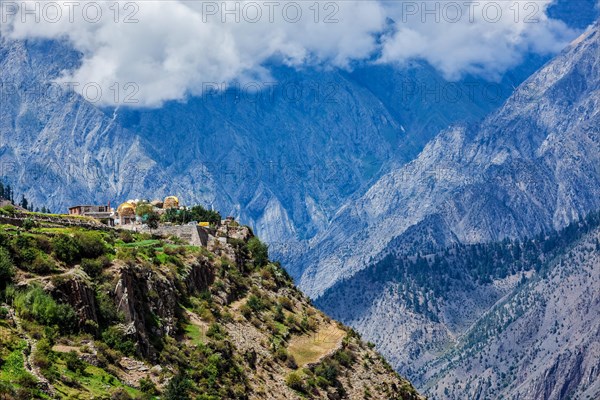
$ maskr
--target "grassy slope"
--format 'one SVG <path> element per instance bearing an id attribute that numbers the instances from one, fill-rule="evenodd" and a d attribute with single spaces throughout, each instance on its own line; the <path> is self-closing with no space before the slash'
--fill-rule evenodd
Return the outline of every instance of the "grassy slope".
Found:
<path id="1" fill-rule="evenodd" d="M 100 231 L 50 225 L 38 221 L 37 226 L 29 230 L 9 225 L 0 226 L 0 246 L 5 249 L 3 258 L 14 265 L 12 283 L 2 294 L 6 302 L 3 310 L 16 310 L 17 316 L 0 315 L 1 341 L 0 398 L 48 398 L 48 392 L 60 398 L 188 398 L 211 399 L 236 398 L 348 398 L 415 399 L 419 397 L 410 384 L 393 372 L 389 365 L 353 332 L 316 310 L 276 263 L 256 261 L 248 241 L 252 234 L 244 227 L 229 229 L 227 243 L 211 242 L 208 249 L 182 245 L 167 239 L 114 231 Z M 33 373 L 38 372 L 48 379 L 51 387 L 41 390 L 22 363 L 32 345 Z M 50 300 L 39 294 L 35 298 L 32 287 L 43 287 Z M 63 303 L 71 304 L 71 311 L 59 307 Z"/>

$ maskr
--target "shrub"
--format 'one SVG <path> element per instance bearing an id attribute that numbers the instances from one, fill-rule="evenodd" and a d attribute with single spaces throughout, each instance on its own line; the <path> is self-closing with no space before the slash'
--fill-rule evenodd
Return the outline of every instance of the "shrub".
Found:
<path id="1" fill-rule="evenodd" d="M 276 351 L 275 354 L 276 358 L 282 361 L 286 361 L 288 358 L 288 354 L 287 350 L 283 347 L 279 347 Z"/>
<path id="2" fill-rule="evenodd" d="M 279 303 L 281 306 L 289 311 L 292 311 L 293 309 L 293 304 L 291 300 L 287 297 L 283 296 L 279 298 Z"/>
<path id="3" fill-rule="evenodd" d="M 44 325 L 57 325 L 62 332 L 73 332 L 76 326 L 76 316 L 75 312 L 71 306 L 67 304 L 59 304 L 39 287 L 35 287 L 26 291 L 15 293 L 14 304 L 16 309 L 20 315 L 26 318 L 33 319 Z"/>
<path id="4" fill-rule="evenodd" d="M 241 314 L 247 319 L 249 319 L 250 318 L 252 314 L 252 310 L 247 304 L 243 304 L 239 309 Z"/>
<path id="5" fill-rule="evenodd" d="M 277 304 L 275 309 L 273 319 L 276 321 L 281 323 L 282 322 L 285 320 L 285 316 L 283 312 L 283 307 L 279 304 Z"/>
<path id="6" fill-rule="evenodd" d="M 22 228 L 26 230 L 26 231 L 30 231 L 32 229 L 36 226 L 36 224 L 31 218 L 27 218 L 23 220 L 22 224 Z"/>
<path id="7" fill-rule="evenodd" d="M 302 391 L 303 389 L 303 382 L 302 378 L 298 372 L 291 372 L 286 378 L 286 385 L 295 390 Z"/>
<path id="8" fill-rule="evenodd" d="M 85 273 L 91 277 L 96 277 L 100 275 L 102 271 L 103 267 L 103 266 L 102 262 L 98 259 L 93 259 L 85 258 L 81 260 L 81 267 Z"/>
<path id="9" fill-rule="evenodd" d="M 103 238 L 101 232 L 92 232 L 83 231 L 74 233 L 74 240 L 78 248 L 81 257 L 90 258 L 96 258 L 104 254 L 108 251 L 108 247 Z"/>
<path id="10" fill-rule="evenodd" d="M 286 363 L 287 367 L 291 369 L 297 369 L 298 367 L 297 363 L 295 359 L 292 355 L 288 355 L 288 357 Z"/>
<path id="11" fill-rule="evenodd" d="M 0 289 L 3 289 L 6 285 L 6 284 L 11 282 L 13 277 L 14 277 L 15 271 L 14 265 L 10 256 L 8 252 L 4 247 L 0 247 Z"/>
<path id="12" fill-rule="evenodd" d="M 107 326 L 113 323 L 120 321 L 120 316 L 116 306 L 109 293 L 105 286 L 100 286 L 96 288 L 95 297 L 98 310 L 101 324 L 104 326 Z"/>
<path id="13" fill-rule="evenodd" d="M 111 400 L 130 400 L 133 398 L 129 394 L 124 388 L 120 387 L 115 389 L 111 392 Z"/>
<path id="14" fill-rule="evenodd" d="M 260 241 L 257 237 L 253 237 L 248 240 L 247 247 L 251 253 L 254 261 L 254 266 L 261 267 L 267 264 L 268 258 L 268 246 Z"/>
<path id="15" fill-rule="evenodd" d="M 221 326 L 217 323 L 212 323 L 209 327 L 206 333 L 207 337 L 211 338 L 215 340 L 222 340 L 226 337 L 226 333 Z"/>
<path id="16" fill-rule="evenodd" d="M 14 206 L 12 205 L 6 205 L 0 208 L 5 214 L 10 215 L 14 215 L 16 210 Z"/>
<path id="17" fill-rule="evenodd" d="M 134 239 L 133 235 L 130 231 L 126 230 L 123 230 L 119 232 L 119 239 L 123 241 L 125 243 L 130 243 L 134 241 Z"/>
<path id="18" fill-rule="evenodd" d="M 191 387 L 191 383 L 184 375 L 180 373 L 172 378 L 169 383 L 164 394 L 164 400 L 186 400 L 190 398 L 188 393 Z"/>
<path id="19" fill-rule="evenodd" d="M 349 351 L 345 350 L 340 350 L 335 354 L 334 358 L 342 365 L 346 367 L 350 367 L 355 361 L 355 357 L 353 353 Z"/>
<path id="20" fill-rule="evenodd" d="M 135 352 L 135 345 L 133 341 L 127 338 L 127 336 L 123 330 L 123 329 L 115 325 L 110 327 L 102 333 L 102 340 L 110 347 L 117 350 L 126 355 L 133 355 Z"/>
<path id="21" fill-rule="evenodd" d="M 139 382 L 140 388 L 140 390 L 144 393 L 152 396 L 153 395 L 157 395 L 158 391 L 155 385 L 151 379 L 142 378 Z"/>
<path id="22" fill-rule="evenodd" d="M 259 312 L 264 309 L 264 303 L 262 299 L 255 295 L 250 295 L 246 303 L 246 304 L 251 310 L 255 312 Z"/>
<path id="23" fill-rule="evenodd" d="M 55 268 L 55 264 L 50 257 L 43 253 L 39 252 L 35 257 L 35 259 L 29 264 L 29 268 L 26 268 L 31 272 L 39 274 L 46 274 L 50 272 Z"/>
<path id="24" fill-rule="evenodd" d="M 70 371 L 82 373 L 85 369 L 85 363 L 81 359 L 78 354 L 78 353 L 73 350 L 62 355 L 62 357 L 65 362 L 67 367 Z"/>
<path id="25" fill-rule="evenodd" d="M 52 239 L 52 247 L 55 254 L 58 259 L 67 263 L 70 264 L 79 259 L 80 256 L 78 247 L 75 241 L 70 236 L 64 235 L 59 235 Z"/>
<path id="26" fill-rule="evenodd" d="M 332 360 L 326 360 L 316 367 L 314 372 L 318 376 L 322 377 L 331 383 L 335 382 L 339 373 L 339 366 L 337 362 Z"/>

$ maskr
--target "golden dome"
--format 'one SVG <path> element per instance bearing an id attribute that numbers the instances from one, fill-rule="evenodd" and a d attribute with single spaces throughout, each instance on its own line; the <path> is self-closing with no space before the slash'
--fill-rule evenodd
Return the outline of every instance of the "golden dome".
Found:
<path id="1" fill-rule="evenodd" d="M 117 212 L 121 215 L 135 215 L 135 206 L 128 202 L 124 202 L 126 203 L 123 203 L 118 207 Z"/>
<path id="2" fill-rule="evenodd" d="M 164 200 L 163 204 L 163 208 L 167 209 L 168 208 L 175 208 L 179 207 L 179 199 L 175 196 L 167 196 Z"/>

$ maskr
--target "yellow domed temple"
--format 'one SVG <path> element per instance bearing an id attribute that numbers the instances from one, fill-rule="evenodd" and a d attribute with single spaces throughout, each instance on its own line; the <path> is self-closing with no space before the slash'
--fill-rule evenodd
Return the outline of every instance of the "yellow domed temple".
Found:
<path id="1" fill-rule="evenodd" d="M 163 209 L 178 208 L 179 206 L 179 199 L 175 196 L 168 196 L 164 199 L 163 204 Z"/>
<path id="2" fill-rule="evenodd" d="M 129 224 L 135 222 L 136 216 L 135 208 L 135 204 L 131 202 L 125 202 L 120 205 L 117 209 L 117 213 L 119 218 L 119 223 L 122 225 Z"/>

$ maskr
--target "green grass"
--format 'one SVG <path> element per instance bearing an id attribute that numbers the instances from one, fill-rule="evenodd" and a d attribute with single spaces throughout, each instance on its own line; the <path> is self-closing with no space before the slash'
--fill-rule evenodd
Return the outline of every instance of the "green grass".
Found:
<path id="1" fill-rule="evenodd" d="M 29 374 L 24 367 L 24 360 L 23 351 L 27 345 L 25 341 L 21 340 L 18 345 L 6 358 L 3 365 L 0 371 L 0 380 L 8 382 L 14 382 L 23 376 Z"/>
<path id="2" fill-rule="evenodd" d="M 63 360 L 57 360 L 56 365 L 61 374 L 66 376 L 77 382 L 81 386 L 78 388 L 73 388 L 66 385 L 62 382 L 58 380 L 53 384 L 57 391 L 66 397 L 82 394 L 81 398 L 98 398 L 117 388 L 123 388 L 130 395 L 135 398 L 139 398 L 142 393 L 138 390 L 126 385 L 119 381 L 117 377 L 98 367 L 87 365 L 83 374 L 81 374 L 68 370 Z"/>
<path id="3" fill-rule="evenodd" d="M 192 324 L 187 324 L 185 325 L 184 326 L 184 330 L 186 334 L 186 335 L 190 340 L 192 344 L 196 345 L 200 345 L 204 343 L 205 343 L 205 339 L 206 337 L 205 332 L 201 330 L 199 326 Z"/>
<path id="4" fill-rule="evenodd" d="M 142 247 L 151 246 L 155 246 L 161 243 L 161 241 L 157 239 L 146 239 L 148 240 L 143 240 L 130 243 L 117 243 L 117 247 L 131 248 Z"/>

